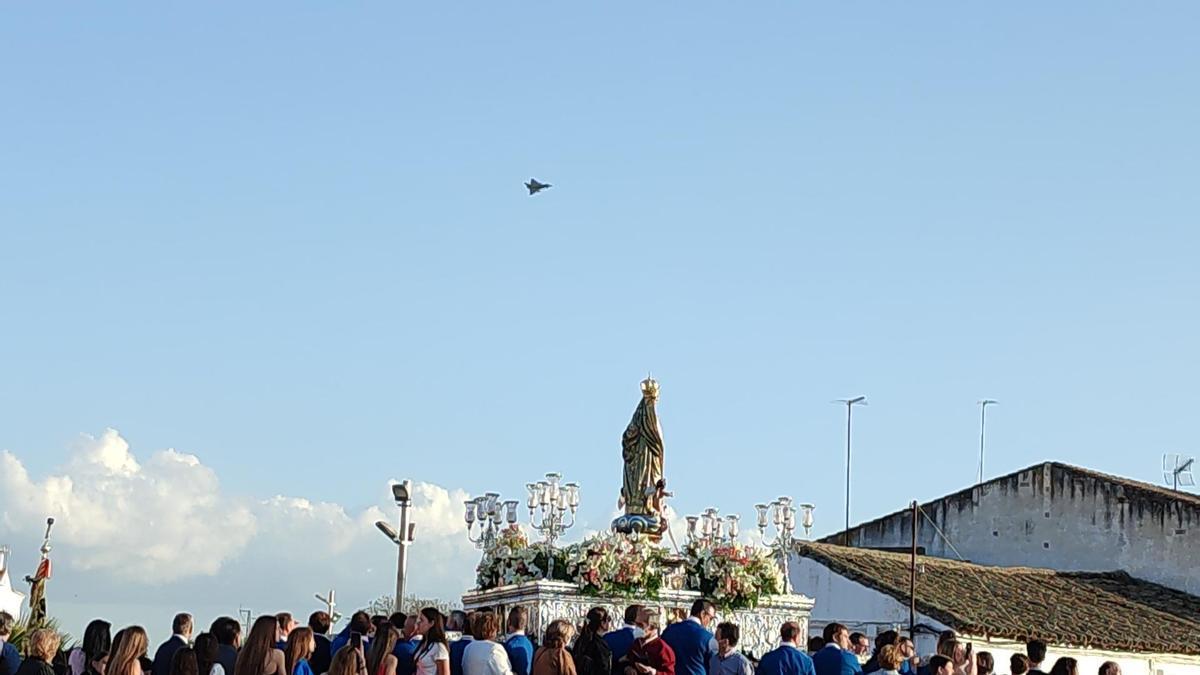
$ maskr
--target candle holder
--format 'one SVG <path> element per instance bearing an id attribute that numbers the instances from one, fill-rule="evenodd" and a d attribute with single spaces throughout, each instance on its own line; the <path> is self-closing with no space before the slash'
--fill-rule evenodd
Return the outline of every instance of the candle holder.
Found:
<path id="1" fill-rule="evenodd" d="M 788 559 L 794 543 L 797 509 L 790 497 L 782 496 L 769 504 L 756 504 L 757 524 L 763 545 L 775 551 L 779 557 L 784 580 L 784 592 L 790 594 L 792 589 L 788 567 Z M 813 524 L 813 504 L 800 504 L 801 522 L 807 538 Z M 769 523 L 774 525 L 775 536 L 771 542 L 767 540 L 767 531 Z"/>
<path id="2" fill-rule="evenodd" d="M 464 502 L 465 511 L 464 518 L 467 528 L 468 539 L 479 549 L 485 550 L 493 545 L 499 532 L 504 524 L 512 525 L 517 522 L 517 508 L 519 503 L 515 500 L 501 501 L 499 493 L 489 492 Z"/>
<path id="3" fill-rule="evenodd" d="M 577 510 L 580 503 L 579 485 L 573 482 L 561 483 L 562 476 L 557 472 L 546 473 L 545 480 L 527 484 L 527 506 L 529 510 L 530 526 L 544 538 L 547 560 L 547 578 L 553 578 L 553 568 L 554 562 L 553 549 L 555 541 L 575 524 Z"/>

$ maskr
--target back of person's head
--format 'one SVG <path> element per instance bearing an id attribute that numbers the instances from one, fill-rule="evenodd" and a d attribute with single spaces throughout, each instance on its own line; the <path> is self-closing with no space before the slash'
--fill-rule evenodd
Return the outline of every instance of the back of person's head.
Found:
<path id="1" fill-rule="evenodd" d="M 801 635 L 801 629 L 798 623 L 791 621 L 787 621 L 782 624 L 780 634 L 781 640 L 786 643 L 796 643 Z"/>
<path id="2" fill-rule="evenodd" d="M 889 643 L 883 645 L 878 654 L 878 663 L 881 670 L 888 671 L 897 671 L 903 662 L 904 658 L 899 647 L 895 644 Z"/>
<path id="3" fill-rule="evenodd" d="M 316 647 L 313 629 L 306 627 L 297 627 L 290 632 L 287 638 L 285 654 L 286 673 L 293 673 L 296 665 L 299 661 L 310 659 Z"/>
<path id="4" fill-rule="evenodd" d="M 408 617 L 404 612 L 394 612 L 389 618 L 389 623 L 398 631 L 403 631 L 405 627 Z"/>
<path id="5" fill-rule="evenodd" d="M 633 604 L 628 606 L 627 606 L 624 612 L 624 623 L 628 625 L 633 625 L 637 623 L 640 614 L 644 608 L 641 604 Z"/>
<path id="6" fill-rule="evenodd" d="M 272 615 L 265 615 L 257 618 L 253 624 L 242 648 L 239 652 L 235 664 L 235 671 L 233 675 L 261 675 L 266 666 L 270 652 L 275 647 L 279 628 L 278 619 Z"/>
<path id="7" fill-rule="evenodd" d="M 526 631 L 528 623 L 528 609 L 523 606 L 515 606 L 509 613 L 507 623 L 507 628 L 509 632 Z"/>
<path id="8" fill-rule="evenodd" d="M 349 622 L 350 630 L 364 636 L 369 634 L 372 628 L 371 617 L 367 612 L 360 610 L 353 613 Z"/>
<path id="9" fill-rule="evenodd" d="M 61 640 L 58 632 L 47 628 L 42 628 L 33 631 L 29 636 L 26 648 L 27 657 L 49 663 L 53 661 L 58 652 Z"/>
<path id="10" fill-rule="evenodd" d="M 863 633 L 859 632 L 854 632 L 850 634 L 850 641 L 852 646 L 857 647 L 866 637 Z"/>
<path id="11" fill-rule="evenodd" d="M 111 626 L 109 622 L 99 619 L 95 619 L 88 624 L 85 630 L 81 648 L 88 662 L 96 660 L 101 653 L 109 653 L 112 647 Z"/>
<path id="12" fill-rule="evenodd" d="M 172 658 L 170 666 L 170 675 L 199 675 L 198 660 L 195 651 L 189 647 L 185 646 L 178 649 Z"/>
<path id="13" fill-rule="evenodd" d="M 1026 653 L 1029 659 L 1031 668 L 1038 666 L 1044 661 L 1046 656 L 1047 646 L 1045 642 L 1037 639 L 1028 640 L 1026 647 Z"/>
<path id="14" fill-rule="evenodd" d="M 824 647 L 826 643 L 825 639 L 820 636 L 813 636 L 808 639 L 807 646 L 807 650 L 810 652 L 814 652 L 818 651 Z"/>
<path id="15" fill-rule="evenodd" d="M 377 673 L 386 656 L 392 654 L 399 639 L 399 631 L 391 625 L 390 621 L 384 621 L 377 629 L 375 637 L 371 642 L 368 657 L 368 672 Z"/>
<path id="16" fill-rule="evenodd" d="M 446 625 L 447 630 L 455 632 L 465 632 L 468 628 L 467 620 L 468 616 L 466 612 L 462 610 L 452 610 Z"/>
<path id="17" fill-rule="evenodd" d="M 607 630 L 610 620 L 608 610 L 602 607 L 597 606 L 590 608 L 586 615 L 585 632 L 597 636 L 601 635 Z"/>
<path id="18" fill-rule="evenodd" d="M 238 620 L 227 616 L 223 616 L 215 620 L 210 628 L 210 631 L 221 645 L 232 646 L 236 646 L 241 633 L 241 625 Z"/>
<path id="19" fill-rule="evenodd" d="M 714 611 L 714 606 L 712 602 L 704 599 L 698 599 L 691 605 L 690 615 L 694 617 L 701 618 L 707 613 Z"/>
<path id="20" fill-rule="evenodd" d="M 1099 675 L 1121 675 L 1120 665 L 1115 662 L 1111 661 L 1106 661 L 1099 667 Z"/>
<path id="21" fill-rule="evenodd" d="M 1028 657 L 1025 654 L 1015 653 L 1010 656 L 1010 669 L 1011 675 L 1023 675 L 1029 671 L 1030 665 Z"/>
<path id="22" fill-rule="evenodd" d="M 476 613 L 472 625 L 471 632 L 474 639 L 479 640 L 493 640 L 499 633 L 499 622 L 497 616 L 492 612 L 481 612 Z"/>
<path id="23" fill-rule="evenodd" d="M 848 632 L 848 628 L 844 625 L 836 622 L 833 622 L 828 624 L 824 627 L 822 636 L 825 644 L 836 642 L 835 637 L 843 632 Z"/>
<path id="24" fill-rule="evenodd" d="M 953 669 L 953 660 L 941 654 L 937 654 L 929 659 L 928 668 L 930 675 L 936 675 L 944 668 L 948 668 Z"/>
<path id="25" fill-rule="evenodd" d="M 380 614 L 371 615 L 371 629 L 372 633 L 379 630 L 382 626 L 391 624 L 389 616 Z"/>
<path id="26" fill-rule="evenodd" d="M 730 647 L 736 647 L 740 639 L 740 626 L 731 622 L 722 622 L 717 625 L 715 635 L 718 641 L 723 640 L 727 641 Z M 785 629 L 787 624 L 784 624 Z"/>
<path id="27" fill-rule="evenodd" d="M 888 629 L 878 634 L 875 639 L 875 650 L 877 654 L 881 652 L 884 646 L 891 645 L 895 645 L 899 643 L 900 636 L 897 631 Z"/>
<path id="28" fill-rule="evenodd" d="M 328 675 L 359 675 L 360 670 L 358 649 L 348 644 L 340 649 L 333 655 L 330 666 L 328 671 Z"/>
<path id="29" fill-rule="evenodd" d="M 950 640 L 956 639 L 957 635 L 955 631 L 951 629 L 940 631 L 938 639 L 938 643 L 939 647 L 943 642 Z"/>
<path id="30" fill-rule="evenodd" d="M 218 651 L 218 642 L 213 634 L 206 632 L 196 636 L 194 647 L 197 661 L 198 671 L 202 675 L 209 675 L 213 664 L 217 661 Z"/>
<path id="31" fill-rule="evenodd" d="M 281 631 L 284 631 L 290 634 L 291 629 L 295 626 L 292 625 L 295 623 L 293 615 L 289 612 L 280 612 L 275 615 Z"/>
<path id="32" fill-rule="evenodd" d="M 15 620 L 13 616 L 7 612 L 0 611 L 0 638 L 7 638 L 11 633 L 15 624 Z"/>
<path id="33" fill-rule="evenodd" d="M 551 622 L 547 629 L 545 636 L 545 647 L 553 649 L 564 649 L 570 642 L 574 634 L 574 628 L 569 621 L 559 619 Z"/>
<path id="34" fill-rule="evenodd" d="M 321 635 L 327 635 L 331 627 L 332 622 L 329 614 L 324 611 L 318 611 L 311 613 L 307 624 L 314 634 Z"/>
<path id="35" fill-rule="evenodd" d="M 983 651 L 976 654 L 976 669 L 977 675 L 993 675 L 995 665 L 993 655 L 989 652 Z"/>
<path id="36" fill-rule="evenodd" d="M 955 658 L 956 653 L 960 647 L 960 643 L 954 638 L 939 642 L 937 649 L 937 654 L 949 658 L 953 661 Z"/>
<path id="37" fill-rule="evenodd" d="M 1054 664 L 1049 675 L 1078 675 L 1078 665 L 1076 659 L 1069 657 L 1060 657 Z"/>
<path id="38" fill-rule="evenodd" d="M 106 670 L 106 675 L 140 675 L 141 664 L 140 659 L 146 654 L 148 647 L 148 638 L 144 628 L 137 626 L 130 626 L 118 632 L 113 639 L 112 651 Z"/>
<path id="39" fill-rule="evenodd" d="M 185 613 L 179 613 L 173 618 L 172 627 L 173 633 L 179 635 L 190 636 L 193 626 L 193 619 L 191 614 Z"/>

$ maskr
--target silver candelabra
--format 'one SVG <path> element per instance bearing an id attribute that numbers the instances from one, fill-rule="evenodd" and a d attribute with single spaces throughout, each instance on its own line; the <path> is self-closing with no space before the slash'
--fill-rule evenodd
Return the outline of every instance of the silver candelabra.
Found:
<path id="1" fill-rule="evenodd" d="M 527 504 L 529 510 L 530 526 L 543 537 L 547 552 L 547 578 L 552 578 L 553 570 L 553 544 L 564 532 L 575 524 L 576 515 L 580 500 L 578 484 L 573 482 L 561 484 L 561 474 L 552 472 L 546 474 L 545 480 L 527 484 L 528 495 Z"/>
<path id="2" fill-rule="evenodd" d="M 499 493 L 491 492 L 464 502 L 465 510 L 464 519 L 466 523 L 468 539 L 480 549 L 486 549 L 492 545 L 504 523 L 511 525 L 516 523 L 518 502 L 511 500 L 501 502 Z"/>
<path id="3" fill-rule="evenodd" d="M 796 521 L 797 508 L 790 497 L 784 496 L 768 504 L 755 504 L 758 514 L 757 523 L 763 545 L 775 550 L 778 554 L 784 579 L 784 592 L 790 594 L 792 590 L 788 569 L 788 559 L 793 546 Z M 801 522 L 807 538 L 813 524 L 813 504 L 800 504 Z M 775 534 L 773 541 L 767 542 L 767 530 L 769 522 L 774 524 Z"/>
<path id="4" fill-rule="evenodd" d="M 689 544 L 715 545 L 733 543 L 739 535 L 739 523 L 740 517 L 736 515 L 729 515 L 722 519 L 719 515 L 718 509 L 709 507 L 699 516 L 687 516 L 687 540 Z"/>

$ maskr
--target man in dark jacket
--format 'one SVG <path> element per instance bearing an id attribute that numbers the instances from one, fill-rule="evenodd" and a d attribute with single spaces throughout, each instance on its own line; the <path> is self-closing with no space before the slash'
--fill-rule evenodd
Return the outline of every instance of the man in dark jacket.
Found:
<path id="1" fill-rule="evenodd" d="M 173 636 L 160 645 L 155 654 L 152 667 L 152 675 L 170 675 L 172 661 L 177 651 L 190 643 L 193 630 L 193 619 L 191 615 L 186 613 L 180 613 L 174 617 L 172 627 Z"/>

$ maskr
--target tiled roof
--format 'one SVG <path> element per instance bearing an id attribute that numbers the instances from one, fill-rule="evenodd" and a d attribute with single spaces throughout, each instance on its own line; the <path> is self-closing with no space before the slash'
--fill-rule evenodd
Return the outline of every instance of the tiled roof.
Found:
<path id="1" fill-rule="evenodd" d="M 1021 640 L 1040 638 L 1052 644 L 1134 652 L 1200 655 L 1200 597 L 1134 578 L 1123 572 L 1094 573 L 1053 571 L 1048 569 L 992 567 L 918 555 L 917 611 L 965 634 Z M 907 605 L 909 601 L 910 555 L 816 543 L 798 544 L 797 553 L 821 564 L 842 576 L 886 594 Z"/>

